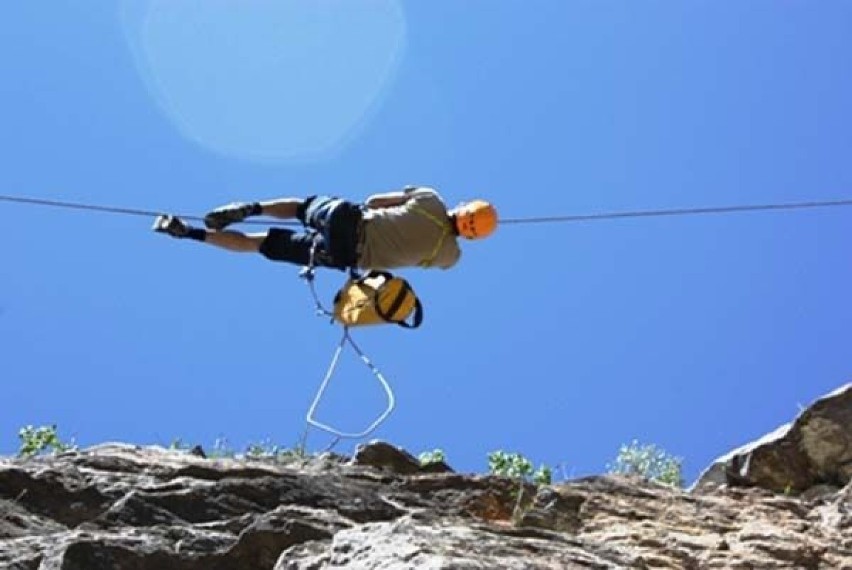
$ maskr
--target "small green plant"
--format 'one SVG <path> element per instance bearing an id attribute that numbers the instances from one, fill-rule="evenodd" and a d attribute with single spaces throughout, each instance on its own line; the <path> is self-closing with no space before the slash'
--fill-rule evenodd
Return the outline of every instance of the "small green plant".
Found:
<path id="1" fill-rule="evenodd" d="M 258 442 L 249 442 L 244 451 L 244 457 L 248 459 L 263 460 L 270 460 L 283 463 L 290 463 L 295 461 L 308 459 L 309 455 L 306 444 L 307 442 L 307 428 L 299 437 L 294 446 L 290 448 L 274 443 L 270 438 L 266 438 Z"/>
<path id="2" fill-rule="evenodd" d="M 269 460 L 284 462 L 288 462 L 298 459 L 304 459 L 306 456 L 304 449 L 298 448 L 289 449 L 273 443 L 268 438 L 258 443 L 249 443 L 246 448 L 245 452 L 245 456 L 250 459 Z"/>
<path id="3" fill-rule="evenodd" d="M 518 453 L 508 453 L 501 450 L 492 452 L 488 455 L 489 465 L 489 473 L 496 475 L 522 479 L 531 475 L 533 471 L 533 465 L 527 458 Z"/>
<path id="4" fill-rule="evenodd" d="M 228 458 L 233 458 L 236 456 L 236 452 L 231 447 L 226 437 L 221 437 L 214 440 L 213 450 L 208 455 L 209 458 L 215 458 L 219 459 Z"/>
<path id="5" fill-rule="evenodd" d="M 19 452 L 19 456 L 28 458 L 38 454 L 50 451 L 54 453 L 62 452 L 72 449 L 73 445 L 64 443 L 59 437 L 56 425 L 35 427 L 28 425 L 19 430 L 18 436 L 21 442 Z"/>
<path id="6" fill-rule="evenodd" d="M 211 450 L 204 455 L 207 459 L 230 459 L 269 460 L 287 462 L 297 459 L 303 459 L 307 457 L 304 445 L 304 439 L 295 447 L 291 449 L 286 448 L 274 443 L 269 438 L 256 442 L 250 442 L 246 445 L 242 454 L 238 453 L 226 437 L 219 437 L 214 440 Z M 187 452 L 193 447 L 181 438 L 174 438 L 169 445 L 169 450 Z"/>
<path id="7" fill-rule="evenodd" d="M 291 458 L 305 459 L 309 456 L 307 445 L 308 431 L 308 427 L 307 425 L 300 435 L 296 444 L 292 449 L 285 453 L 285 455 Z"/>
<path id="8" fill-rule="evenodd" d="M 421 453 L 418 457 L 421 466 L 426 466 L 432 464 L 444 462 L 446 458 L 443 450 L 439 449 L 434 449 L 434 450 Z"/>
<path id="9" fill-rule="evenodd" d="M 633 475 L 638 475 L 649 480 L 677 487 L 683 487 L 684 483 L 682 476 L 682 459 L 672 455 L 654 445 L 643 445 L 635 440 L 628 445 L 622 445 L 614 464 L 610 466 L 610 473 Z"/>
<path id="10" fill-rule="evenodd" d="M 537 485 L 550 485 L 552 480 L 552 471 L 550 467 L 542 465 L 535 471 L 532 462 L 524 456 L 518 453 L 508 453 L 501 450 L 491 452 L 488 456 L 490 473 L 494 475 L 509 477 L 518 481 L 518 488 L 512 494 L 515 499 L 515 504 L 512 514 L 512 519 L 515 525 L 520 525 L 529 506 L 529 502 L 524 508 L 524 497 L 525 483 L 531 482 Z"/>
<path id="11" fill-rule="evenodd" d="M 550 485 L 552 482 L 552 470 L 549 466 L 545 465 L 541 465 L 537 471 L 533 474 L 532 479 L 535 484 L 540 485 Z"/>
<path id="12" fill-rule="evenodd" d="M 249 443 L 246 448 L 245 455 L 251 458 L 276 458 L 285 451 L 268 439 L 258 443 Z"/>
<path id="13" fill-rule="evenodd" d="M 534 471 L 532 462 L 521 454 L 517 453 L 510 453 L 501 450 L 490 453 L 488 457 L 489 461 L 489 470 L 491 474 L 519 479 L 525 481 L 529 481 L 539 485 L 549 485 L 552 481 L 552 469 L 546 465 L 541 465 L 538 469 Z"/>

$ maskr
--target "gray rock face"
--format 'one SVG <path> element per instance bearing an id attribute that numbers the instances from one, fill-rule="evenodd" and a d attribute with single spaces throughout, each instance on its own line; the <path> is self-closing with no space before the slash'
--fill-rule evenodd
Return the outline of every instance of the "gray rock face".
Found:
<path id="1" fill-rule="evenodd" d="M 406 475 L 420 472 L 420 463 L 414 456 L 404 450 L 382 441 L 373 441 L 366 445 L 359 445 L 351 462 L 355 465 L 369 466 L 378 469 L 383 469 L 397 474 Z"/>
<path id="2" fill-rule="evenodd" d="M 804 411 L 790 424 L 782 426 L 775 431 L 720 458 L 699 477 L 694 489 L 700 491 L 720 485 L 755 486 L 781 492 L 804 492 L 818 485 L 841 487 L 852 481 L 852 382 L 818 400 Z"/>
<path id="3" fill-rule="evenodd" d="M 341 568 L 406 570 L 435 569 L 757 569 L 852 570 L 852 482 L 840 488 L 833 474 L 845 473 L 848 448 L 836 428 L 842 415 L 821 399 L 815 411 L 784 432 L 797 430 L 808 454 L 807 472 L 817 473 L 820 483 L 793 497 L 756 486 L 711 485 L 694 494 L 639 479 L 614 476 L 592 477 L 541 488 L 500 477 L 430 472 L 404 451 L 379 441 L 360 448 L 352 459 L 328 455 L 282 463 L 261 459 L 220 460 L 159 448 L 113 444 L 31 460 L 0 459 L 0 568 L 15 570 L 220 570 L 248 569 L 309 570 Z"/>

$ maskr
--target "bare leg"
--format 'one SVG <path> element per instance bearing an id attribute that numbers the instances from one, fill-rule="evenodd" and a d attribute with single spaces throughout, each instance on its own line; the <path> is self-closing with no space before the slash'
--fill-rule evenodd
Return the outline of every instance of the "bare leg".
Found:
<path id="1" fill-rule="evenodd" d="M 225 231 L 207 231 L 204 242 L 230 251 L 239 252 L 258 252 L 261 244 L 268 234 L 264 233 L 246 234 L 237 231 L 227 230 Z"/>
<path id="2" fill-rule="evenodd" d="M 304 200 L 300 198 L 282 198 L 275 200 L 260 202 L 263 214 L 273 217 L 283 219 L 292 219 L 296 218 L 298 207 L 302 204 Z"/>

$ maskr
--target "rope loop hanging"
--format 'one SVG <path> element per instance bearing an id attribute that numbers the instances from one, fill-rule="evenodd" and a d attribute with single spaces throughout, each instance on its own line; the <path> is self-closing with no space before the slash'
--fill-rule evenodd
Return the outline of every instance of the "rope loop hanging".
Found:
<path id="1" fill-rule="evenodd" d="M 390 415 L 395 407 L 395 396 L 389 384 L 382 373 L 354 341 L 351 336 L 349 327 L 344 325 L 341 339 L 334 352 L 329 366 L 317 392 L 307 412 L 306 421 L 310 425 L 333 435 L 337 438 L 332 446 L 340 439 L 360 439 L 366 437 L 376 430 Z M 336 370 L 342 352 L 347 344 L 352 348 L 380 384 L 386 397 L 386 406 L 383 412 L 378 416 L 363 430 L 356 432 L 345 431 L 317 419 L 316 415 L 317 409 Z M 323 306 L 316 289 L 315 282 L 315 254 L 319 239 L 319 235 L 315 233 L 310 252 L 309 263 L 301 272 L 300 276 L 305 279 L 308 284 L 316 306 L 318 316 L 327 316 L 333 321 L 334 314 Z"/>

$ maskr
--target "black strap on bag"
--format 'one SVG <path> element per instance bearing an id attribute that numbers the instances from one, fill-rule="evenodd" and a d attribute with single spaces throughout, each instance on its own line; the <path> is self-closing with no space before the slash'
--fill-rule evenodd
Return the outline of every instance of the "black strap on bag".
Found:
<path id="1" fill-rule="evenodd" d="M 379 301 L 379 290 L 375 292 L 374 304 L 377 314 L 384 320 L 391 323 L 395 323 L 404 328 L 412 329 L 417 328 L 422 324 L 423 318 L 423 309 L 422 304 L 410 285 L 407 280 L 401 278 L 397 278 L 403 285 L 387 312 L 384 312 Z M 413 319 L 410 323 L 393 319 L 393 316 L 403 303 L 407 294 L 411 294 L 415 300 Z M 388 280 L 395 279 L 390 273 L 377 271 L 372 273 L 382 275 Z"/>

